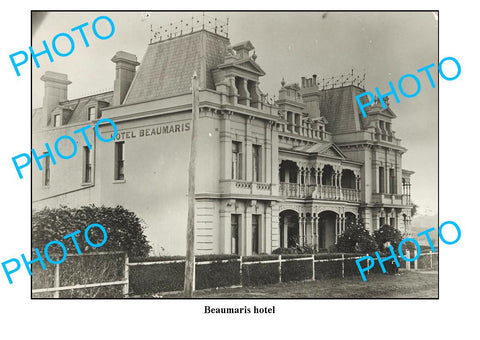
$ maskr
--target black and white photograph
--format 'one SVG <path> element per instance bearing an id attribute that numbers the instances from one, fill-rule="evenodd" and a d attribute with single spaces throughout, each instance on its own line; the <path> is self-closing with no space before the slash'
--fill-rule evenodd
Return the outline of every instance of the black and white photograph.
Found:
<path id="1" fill-rule="evenodd" d="M 81 298 L 231 297 L 236 298 L 438 298 L 438 237 L 435 231 L 428 237 L 417 236 L 426 223 L 438 223 L 438 77 L 416 70 L 438 62 L 438 12 L 403 12 L 34 12 L 34 40 L 70 29 L 72 38 L 63 35 L 52 41 L 52 50 L 65 54 L 72 50 L 72 39 L 79 38 L 69 58 L 32 71 L 32 139 L 41 169 L 32 165 L 32 247 L 42 249 L 42 245 L 98 222 L 105 230 L 94 225 L 86 236 L 78 234 L 79 252 L 71 238 L 46 250 L 55 259 L 50 263 L 34 265 L 32 297 Z M 410 98 L 416 91 L 421 99 L 414 101 Z M 405 80 L 402 75 L 416 73 Z"/>

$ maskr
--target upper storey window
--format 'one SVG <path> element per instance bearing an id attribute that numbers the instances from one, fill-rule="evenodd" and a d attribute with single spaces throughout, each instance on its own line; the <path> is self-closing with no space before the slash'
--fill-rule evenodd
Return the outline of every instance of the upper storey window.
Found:
<path id="1" fill-rule="evenodd" d="M 53 123 L 54 127 L 57 127 L 62 125 L 62 116 L 60 114 L 56 114 L 55 116 L 54 114 L 54 121 Z"/>
<path id="2" fill-rule="evenodd" d="M 242 179 L 242 170 L 241 172 L 242 166 L 242 143 L 240 142 L 233 141 L 232 144 L 232 179 L 236 179 L 238 180 Z"/>
<path id="3" fill-rule="evenodd" d="M 91 121 L 97 119 L 96 108 L 97 107 L 91 107 L 89 108 L 88 109 L 88 120 Z"/>

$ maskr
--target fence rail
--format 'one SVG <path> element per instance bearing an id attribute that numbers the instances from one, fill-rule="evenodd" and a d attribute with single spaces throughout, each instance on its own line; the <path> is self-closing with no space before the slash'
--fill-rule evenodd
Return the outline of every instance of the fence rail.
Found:
<path id="1" fill-rule="evenodd" d="M 267 255 L 265 260 L 240 256 L 236 258 L 203 261 L 196 257 L 194 269 L 196 274 L 201 268 L 204 281 L 207 277 L 207 283 L 203 282 L 198 290 L 220 287 L 242 287 L 252 285 L 289 281 L 314 281 L 322 278 L 343 277 L 359 274 L 354 261 L 361 258 L 365 255 L 349 254 L 338 254 L 338 257 L 330 258 L 320 258 L 323 254 L 310 254 L 302 256 L 279 255 L 275 258 L 271 255 Z M 33 294 L 52 293 L 54 298 L 59 298 L 62 291 L 114 286 L 123 286 L 122 293 L 124 298 L 130 295 L 137 295 L 131 285 L 142 280 L 142 273 L 149 275 L 150 290 L 160 289 L 154 293 L 163 294 L 180 292 L 183 285 L 183 275 L 185 259 L 163 260 L 148 262 L 134 262 L 130 263 L 127 254 L 123 252 L 100 252 L 72 256 L 111 255 L 123 255 L 116 265 L 117 270 L 123 277 L 109 281 L 78 284 L 60 285 L 61 265 L 55 265 L 53 287 L 39 288 L 31 290 Z M 438 252 L 421 253 L 418 259 L 412 262 L 407 262 L 399 258 L 402 268 L 408 270 L 433 268 L 437 266 Z M 366 273 L 379 272 L 377 262 L 374 268 Z M 406 257 L 414 258 L 416 254 L 411 255 L 407 250 Z M 168 266 L 175 266 L 176 271 L 172 272 Z M 133 268 L 143 269 L 139 271 L 132 273 Z M 235 279 L 221 279 L 229 275 Z M 155 266 L 151 270 L 145 266 Z M 209 284 L 214 285 L 206 288 L 204 287 Z"/>
<path id="2" fill-rule="evenodd" d="M 41 288 L 32 289 L 32 294 L 53 293 L 53 298 L 60 298 L 60 292 L 63 291 L 75 290 L 91 288 L 103 287 L 120 285 L 124 286 L 122 291 L 125 298 L 128 295 L 129 285 L 128 256 L 126 252 L 120 251 L 114 251 L 110 252 L 100 252 L 84 253 L 80 255 L 67 254 L 67 261 L 69 258 L 74 260 L 81 259 L 83 260 L 85 257 L 100 256 L 123 255 L 123 259 L 122 268 L 123 266 L 122 280 L 118 280 L 103 282 L 87 283 L 62 286 L 60 284 L 60 279 L 61 269 L 65 265 L 57 264 L 54 268 L 53 287 Z"/>

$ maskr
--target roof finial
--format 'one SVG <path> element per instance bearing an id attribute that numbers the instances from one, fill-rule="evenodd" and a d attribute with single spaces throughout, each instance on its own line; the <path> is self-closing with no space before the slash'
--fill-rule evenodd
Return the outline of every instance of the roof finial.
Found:
<path id="1" fill-rule="evenodd" d="M 252 58 L 254 62 L 257 58 L 257 56 L 255 52 L 255 48 L 253 51 Z"/>
<path id="2" fill-rule="evenodd" d="M 282 77 L 282 82 L 281 80 L 282 89 L 284 87 L 286 83 L 284 77 Z"/>

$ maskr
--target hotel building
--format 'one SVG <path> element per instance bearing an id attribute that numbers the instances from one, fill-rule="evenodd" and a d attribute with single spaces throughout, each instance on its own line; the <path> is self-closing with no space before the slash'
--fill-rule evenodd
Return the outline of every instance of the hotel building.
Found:
<path id="1" fill-rule="evenodd" d="M 274 100 L 267 98 L 258 85 L 265 73 L 257 62 L 252 42 L 231 43 L 224 33 L 216 29 L 202 28 L 150 42 L 141 62 L 132 54 L 120 50 L 111 59 L 115 75 L 113 91 L 74 99 L 68 99 L 68 75 L 48 71 L 40 78 L 44 83 L 43 107 L 32 110 L 33 146 L 39 155 L 46 151 L 45 142 L 53 147 L 57 138 L 64 135 L 72 136 L 77 142 L 77 156 L 67 160 L 56 157 L 56 165 L 49 156 L 42 159 L 43 171 L 33 166 L 32 183 L 33 209 L 65 205 L 73 207 L 90 204 L 111 206 L 120 205 L 134 212 L 145 221 L 147 237 L 156 251 L 172 255 L 184 255 L 186 244 L 188 166 L 192 121 L 191 79 L 194 72 L 198 74 L 200 86 L 200 115 L 198 127 L 198 151 L 196 169 L 196 254 L 235 253 L 242 255 L 270 253 L 277 248 L 303 244 L 319 249 L 331 249 L 337 238 L 350 223 L 361 221 L 370 232 L 387 223 L 404 232 L 409 232 L 412 205 L 410 198 L 410 177 L 414 172 L 402 169 L 402 156 L 407 151 L 396 136 L 393 125 L 396 115 L 388 106 L 384 109 L 378 99 L 367 110 L 367 118 L 363 118 L 354 97 L 364 91 L 359 78 L 352 74 L 333 82 L 320 84 L 316 75 L 301 78 L 299 83 L 288 84 L 279 78 L 279 91 Z M 93 125 L 101 118 L 109 118 L 117 124 L 118 132 L 115 141 L 103 142 L 96 137 L 92 127 L 85 131 L 93 147 L 89 149 L 82 135 L 72 133 L 89 124 Z M 102 124 L 99 131 L 105 139 L 112 135 L 112 125 Z M 71 153 L 72 145 L 67 142 L 58 144 L 63 154 Z"/>

